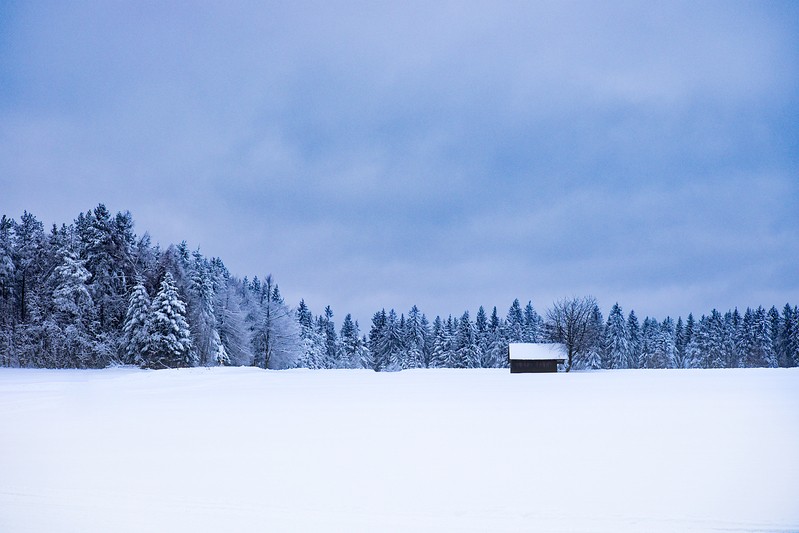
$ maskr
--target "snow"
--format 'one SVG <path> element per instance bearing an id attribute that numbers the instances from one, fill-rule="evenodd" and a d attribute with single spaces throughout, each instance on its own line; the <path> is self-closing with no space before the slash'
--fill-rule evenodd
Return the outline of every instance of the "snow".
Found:
<path id="1" fill-rule="evenodd" d="M 557 343 L 510 343 L 509 346 L 510 359 L 515 360 L 565 360 L 566 356 L 565 345 Z"/>
<path id="2" fill-rule="evenodd" d="M 663 370 L 511 375 L 507 370 L 415 370 L 392 373 L 345 370 L 309 371 L 267 371 L 249 368 L 188 369 L 155 371 L 121 368 L 96 371 L 0 370 L 0 532 L 390 531 L 797 531 L 799 522 L 799 369 Z"/>

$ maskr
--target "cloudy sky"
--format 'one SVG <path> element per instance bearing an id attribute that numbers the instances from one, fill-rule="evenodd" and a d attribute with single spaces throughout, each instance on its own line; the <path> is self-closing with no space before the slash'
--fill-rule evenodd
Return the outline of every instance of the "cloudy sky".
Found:
<path id="1" fill-rule="evenodd" d="M 208 256 L 218 256 L 239 276 L 272 273 L 291 305 L 304 297 L 315 313 L 330 303 L 339 322 L 348 311 L 364 324 L 382 306 L 405 311 L 414 303 L 431 316 L 496 305 L 503 315 L 514 298 L 531 301 L 540 312 L 562 296 L 594 294 L 606 312 L 612 303 L 660 318 L 732 307 L 799 303 L 799 5 L 795 2 L 414 2 L 207 2 L 7 1 L 0 3 L 0 212 L 16 218 L 26 209 L 48 224 L 66 222 L 101 202 L 113 211 L 131 210 L 138 231 L 163 244 L 185 240 Z"/>

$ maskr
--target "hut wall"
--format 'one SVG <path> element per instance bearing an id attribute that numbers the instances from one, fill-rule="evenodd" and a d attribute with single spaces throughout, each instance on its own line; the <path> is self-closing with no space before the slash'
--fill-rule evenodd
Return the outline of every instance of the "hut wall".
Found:
<path id="1" fill-rule="evenodd" d="M 511 373 L 532 373 L 553 372 L 557 372 L 557 361 L 553 359 L 554 360 L 510 360 L 510 367 Z"/>

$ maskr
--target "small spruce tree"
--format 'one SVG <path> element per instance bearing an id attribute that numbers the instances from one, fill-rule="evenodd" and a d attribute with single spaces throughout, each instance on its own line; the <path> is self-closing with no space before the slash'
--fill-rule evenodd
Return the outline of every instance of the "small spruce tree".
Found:
<path id="1" fill-rule="evenodd" d="M 150 368 L 156 369 L 194 366 L 196 362 L 191 355 L 191 333 L 185 317 L 186 311 L 186 305 L 179 296 L 171 273 L 166 272 L 158 293 L 152 302 L 151 311 L 147 327 L 149 331 L 149 345 L 148 358 L 145 364 Z"/>

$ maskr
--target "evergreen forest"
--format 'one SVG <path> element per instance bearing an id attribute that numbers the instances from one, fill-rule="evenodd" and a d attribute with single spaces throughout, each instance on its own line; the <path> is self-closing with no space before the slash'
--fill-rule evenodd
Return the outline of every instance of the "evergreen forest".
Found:
<path id="1" fill-rule="evenodd" d="M 272 276 L 240 278 L 229 272 L 220 258 L 206 258 L 197 250 L 189 250 L 185 242 L 163 248 L 153 243 L 147 233 L 137 237 L 130 212 L 111 213 L 103 204 L 45 232 L 44 224 L 27 211 L 18 219 L 0 217 L 0 366 L 40 368 L 102 368 L 113 365 L 134 365 L 155 369 L 201 366 L 246 365 L 275 369 L 298 368 L 363 368 L 386 372 L 415 368 L 453 368 L 506 367 L 509 342 L 561 342 L 569 347 L 569 369 L 792 367 L 799 366 L 799 308 L 792 305 L 711 311 L 698 316 L 639 319 L 633 310 L 626 314 L 616 302 L 605 319 L 596 301 L 590 297 L 563 299 L 539 315 L 530 301 L 515 299 L 505 313 L 480 307 L 472 316 L 469 312 L 430 319 L 415 306 L 406 312 L 382 309 L 374 313 L 367 331 L 347 313 L 337 328 L 330 306 L 317 315 L 301 300 L 295 307 L 285 302 Z"/>

